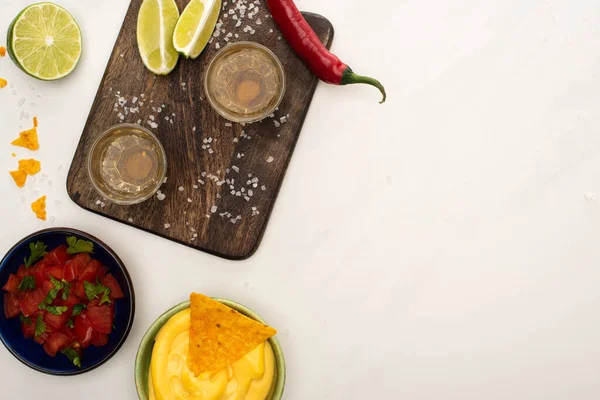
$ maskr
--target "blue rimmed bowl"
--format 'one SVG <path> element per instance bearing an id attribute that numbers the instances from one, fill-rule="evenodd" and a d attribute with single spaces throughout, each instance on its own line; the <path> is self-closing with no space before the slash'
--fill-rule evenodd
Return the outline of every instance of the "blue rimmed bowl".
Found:
<path id="1" fill-rule="evenodd" d="M 29 243 L 39 241 L 44 242 L 50 250 L 66 243 L 66 237 L 73 236 L 90 241 L 94 244 L 94 252 L 93 257 L 106 266 L 122 288 L 125 298 L 115 301 L 115 316 L 113 332 L 109 336 L 108 343 L 101 348 L 91 347 L 84 349 L 81 361 L 81 368 L 74 366 L 68 358 L 60 354 L 55 357 L 51 357 L 44 351 L 43 347 L 32 340 L 24 337 L 19 319 L 6 319 L 4 312 L 4 291 L 0 297 L 0 340 L 15 357 L 26 365 L 38 371 L 49 374 L 66 376 L 84 373 L 98 367 L 110 359 L 121 347 L 127 338 L 132 326 L 135 312 L 135 298 L 133 286 L 127 269 L 116 253 L 105 244 L 94 236 L 78 230 L 69 228 L 51 228 L 34 233 L 24 238 L 8 251 L 0 263 L 0 287 L 4 285 L 11 273 L 15 274 L 25 258 L 30 254 Z"/>

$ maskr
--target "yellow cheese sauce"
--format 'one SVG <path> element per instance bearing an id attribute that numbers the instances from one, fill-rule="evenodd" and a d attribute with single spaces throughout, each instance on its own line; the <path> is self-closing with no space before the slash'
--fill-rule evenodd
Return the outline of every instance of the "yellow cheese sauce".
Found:
<path id="1" fill-rule="evenodd" d="M 173 316 L 161 329 L 155 340 L 149 372 L 149 400 L 266 400 L 270 394 L 275 372 L 275 360 L 272 348 L 268 342 L 263 343 L 242 358 L 222 370 L 203 373 L 196 377 L 189 368 L 187 361 L 189 348 L 190 308 Z"/>

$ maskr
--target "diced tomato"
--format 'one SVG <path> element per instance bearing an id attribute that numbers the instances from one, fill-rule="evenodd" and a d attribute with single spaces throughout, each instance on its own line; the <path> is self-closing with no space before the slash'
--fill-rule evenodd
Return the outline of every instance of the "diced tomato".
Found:
<path id="1" fill-rule="evenodd" d="M 21 327 L 25 338 L 33 338 L 35 331 L 35 320 L 32 316 L 28 322 L 28 323 L 25 321 L 21 322 Z"/>
<path id="2" fill-rule="evenodd" d="M 37 263 L 32 267 L 28 269 L 29 275 L 33 276 L 35 279 L 36 283 L 36 287 L 42 287 L 44 281 L 48 279 L 45 273 L 45 264 L 43 260 Z"/>
<path id="3" fill-rule="evenodd" d="M 98 306 L 92 302 L 88 305 L 87 312 L 87 316 L 89 320 L 90 325 L 98 332 L 106 334 L 110 334 L 112 330 L 113 321 L 114 317 L 114 307 L 107 305 Z"/>
<path id="4" fill-rule="evenodd" d="M 25 276 L 31 275 L 29 270 L 25 265 L 21 265 L 18 270 L 17 272 L 17 276 L 21 278 L 22 278 Z"/>
<path id="5" fill-rule="evenodd" d="M 20 302 L 20 306 L 22 313 L 26 316 L 30 316 L 37 312 L 39 304 L 45 299 L 46 295 L 41 287 L 30 292 L 23 294 Z"/>
<path id="6" fill-rule="evenodd" d="M 44 260 L 47 264 L 52 265 L 62 265 L 68 260 L 69 256 L 67 252 L 68 246 L 66 245 L 61 245 L 48 253 L 44 256 Z"/>
<path id="7" fill-rule="evenodd" d="M 125 297 L 125 296 L 119 284 L 115 278 L 111 274 L 107 274 L 100 279 L 101 284 L 105 286 L 110 289 L 111 293 L 110 294 L 110 299 L 120 299 Z"/>
<path id="8" fill-rule="evenodd" d="M 77 338 L 73 330 L 74 329 L 72 329 L 68 327 L 64 327 L 61 331 L 62 333 L 66 335 L 73 341 L 75 341 Z"/>
<path id="9" fill-rule="evenodd" d="M 75 306 L 73 305 L 81 303 L 80 299 L 71 291 L 71 292 L 65 301 L 61 299 L 60 304 L 63 305 L 70 307 Z"/>
<path id="10" fill-rule="evenodd" d="M 73 287 L 72 285 L 72 290 L 78 298 L 87 302 L 88 300 L 86 295 L 84 286 L 83 282 L 77 282 Z"/>
<path id="11" fill-rule="evenodd" d="M 97 278 L 102 276 L 106 273 L 106 269 L 102 266 L 100 262 L 96 260 L 93 260 L 87 264 L 84 268 L 82 272 L 79 276 L 80 282 L 87 281 L 91 283 L 95 283 Z"/>
<path id="12" fill-rule="evenodd" d="M 75 272 L 77 276 L 83 273 L 85 266 L 92 261 L 92 260 L 91 256 L 87 253 L 82 253 L 75 255 L 71 262 L 73 265 Z"/>
<path id="13" fill-rule="evenodd" d="M 18 276 L 14 274 L 10 274 L 8 279 L 6 283 L 3 287 L 2 289 L 10 293 L 19 293 L 19 289 L 18 287 L 22 280 Z"/>
<path id="14" fill-rule="evenodd" d="M 21 311 L 20 306 L 19 296 L 17 294 L 9 293 L 4 293 L 4 312 L 7 319 L 9 319 L 17 317 Z"/>
<path id="15" fill-rule="evenodd" d="M 88 321 L 86 310 L 79 315 L 75 317 L 74 321 L 74 325 L 73 332 L 75 335 L 77 340 L 83 348 L 87 348 L 91 343 L 94 331 Z"/>
<path id="16" fill-rule="evenodd" d="M 51 289 L 55 288 L 54 284 L 49 280 L 44 280 L 42 285 L 42 289 L 45 295 L 47 295 Z"/>
<path id="17" fill-rule="evenodd" d="M 46 265 L 44 272 L 47 276 L 51 276 L 59 280 L 62 280 L 64 276 L 64 267 L 61 265 L 56 264 L 58 265 Z"/>
<path id="18" fill-rule="evenodd" d="M 34 336 L 34 341 L 39 344 L 43 345 L 54 332 L 52 327 L 48 326 L 46 326 L 46 331 L 41 334 L 37 336 Z M 35 331 L 35 326 L 37 322 L 37 317 L 34 318 L 32 315 L 31 319 L 33 327 L 34 325 L 34 329 Z"/>
<path id="19" fill-rule="evenodd" d="M 49 337 L 44 345 L 44 349 L 46 353 L 53 357 L 61 350 L 65 348 L 72 340 L 66 335 L 60 332 L 55 332 Z"/>
<path id="20" fill-rule="evenodd" d="M 72 261 L 66 261 L 68 262 L 64 265 L 63 272 L 63 277 L 66 281 L 70 282 L 74 281 L 77 277 L 77 269 L 76 265 L 74 265 Z"/>
<path id="21" fill-rule="evenodd" d="M 45 312 L 43 318 L 44 322 L 49 326 L 55 329 L 55 330 L 59 330 L 66 326 L 66 323 L 70 315 L 65 312 L 60 315 L 55 315 L 49 312 Z"/>
<path id="22" fill-rule="evenodd" d="M 108 335 L 94 331 L 92 338 L 91 344 L 96 347 L 101 347 L 107 344 L 108 342 Z"/>

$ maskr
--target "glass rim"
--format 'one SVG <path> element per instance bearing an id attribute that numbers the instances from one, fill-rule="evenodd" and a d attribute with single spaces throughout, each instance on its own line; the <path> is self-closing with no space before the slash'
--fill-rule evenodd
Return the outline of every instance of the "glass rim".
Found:
<path id="1" fill-rule="evenodd" d="M 139 204 L 147 200 L 157 193 L 163 183 L 167 173 L 167 159 L 166 152 L 162 144 L 156 135 L 148 129 L 138 124 L 126 123 L 119 123 L 108 128 L 99 135 L 93 142 L 87 157 L 87 174 L 95 190 L 104 198 L 112 203 L 119 205 L 132 205 Z M 114 131 L 121 128 L 134 128 L 141 131 L 150 136 L 155 143 L 156 143 L 163 160 L 163 170 L 159 177 L 156 187 L 146 195 L 138 198 L 127 200 L 121 200 L 113 198 L 113 195 L 108 193 L 100 187 L 92 172 L 92 164 L 93 156 L 95 153 L 100 142 Z"/>
<path id="2" fill-rule="evenodd" d="M 280 60 L 271 49 L 259 43 L 251 41 L 240 41 L 236 42 L 230 42 L 216 53 L 211 60 L 208 65 L 205 72 L 203 85 L 205 94 L 212 108 L 220 115 L 224 118 L 232 122 L 239 123 L 251 123 L 260 121 L 266 118 L 271 114 L 275 112 L 282 102 L 286 92 L 287 81 L 283 65 Z M 224 111 L 222 107 L 219 107 L 208 89 L 209 75 L 213 68 L 216 61 L 222 58 L 224 53 L 235 47 L 240 47 L 242 46 L 249 46 L 264 52 L 269 56 L 274 63 L 281 76 L 281 90 L 277 99 L 273 106 L 258 115 L 254 117 L 235 117 L 231 114 Z"/>

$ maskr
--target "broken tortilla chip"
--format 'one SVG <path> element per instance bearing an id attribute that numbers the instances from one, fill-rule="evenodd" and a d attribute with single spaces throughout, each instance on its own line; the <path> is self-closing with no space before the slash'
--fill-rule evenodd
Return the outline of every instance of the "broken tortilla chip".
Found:
<path id="1" fill-rule="evenodd" d="M 204 372 L 220 370 L 240 359 L 278 332 L 274 329 L 254 320 L 219 302 L 201 294 L 192 293 L 190 297 L 191 303 L 191 319 L 188 363 L 191 370 L 196 376 Z"/>
<path id="2" fill-rule="evenodd" d="M 39 144 L 37 130 L 37 119 L 38 118 L 34 117 L 34 127 L 31 129 L 23 131 L 19 133 L 19 138 L 15 140 L 10 144 L 22 147 L 26 148 L 30 150 L 39 150 Z"/>
<path id="3" fill-rule="evenodd" d="M 17 171 L 10 171 L 10 173 L 13 179 L 19 188 L 23 188 L 25 185 L 27 176 L 26 172 L 22 171 L 23 170 L 19 170 Z"/>
<path id="4" fill-rule="evenodd" d="M 43 196 L 37 200 L 31 205 L 32 211 L 36 214 L 37 218 L 44 220 L 46 220 L 46 196 Z"/>
<path id="5" fill-rule="evenodd" d="M 40 172 L 41 168 L 41 163 L 38 161 L 33 159 L 29 159 L 27 160 L 20 160 L 18 169 L 24 172 L 28 175 L 32 176 Z"/>
<path id="6" fill-rule="evenodd" d="M 0 89 L 1 89 L 7 86 L 8 83 L 6 79 L 0 78 Z"/>

